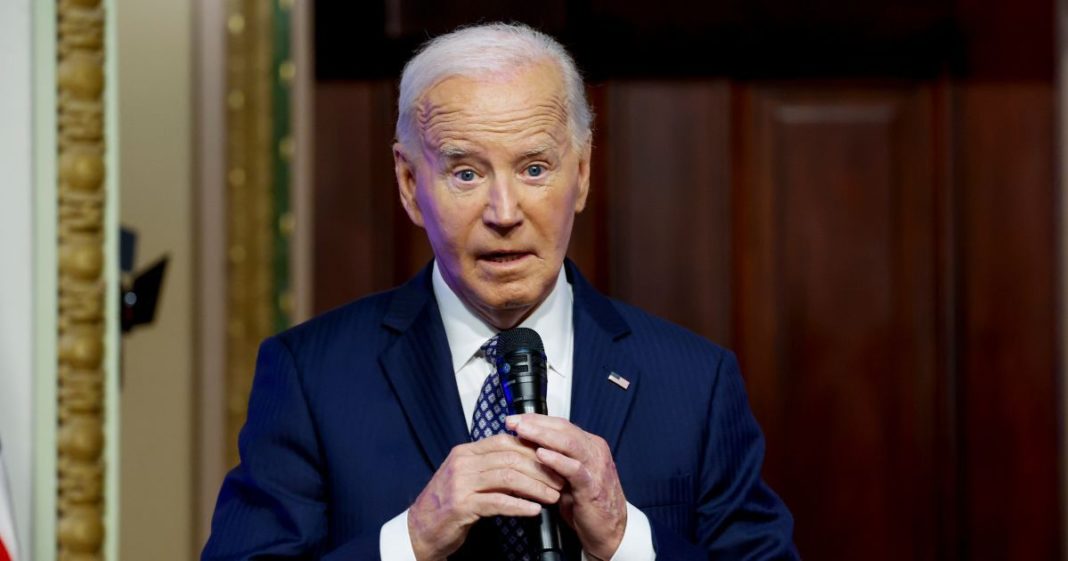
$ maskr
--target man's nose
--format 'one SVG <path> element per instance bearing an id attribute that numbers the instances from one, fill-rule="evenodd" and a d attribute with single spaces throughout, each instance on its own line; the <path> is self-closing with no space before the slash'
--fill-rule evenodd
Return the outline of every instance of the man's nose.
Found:
<path id="1" fill-rule="evenodd" d="M 522 223 L 523 219 L 523 214 L 520 204 L 518 187 L 512 179 L 506 175 L 496 175 L 490 186 L 488 201 L 483 216 L 483 220 L 487 225 L 496 229 L 510 229 Z"/>

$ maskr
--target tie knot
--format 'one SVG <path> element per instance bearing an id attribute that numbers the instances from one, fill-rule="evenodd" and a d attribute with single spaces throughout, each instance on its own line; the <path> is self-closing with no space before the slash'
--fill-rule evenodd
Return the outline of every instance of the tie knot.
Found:
<path id="1" fill-rule="evenodd" d="M 480 349 L 485 357 L 495 368 L 498 355 L 497 353 L 498 349 L 499 335 L 495 335 L 482 345 Z"/>

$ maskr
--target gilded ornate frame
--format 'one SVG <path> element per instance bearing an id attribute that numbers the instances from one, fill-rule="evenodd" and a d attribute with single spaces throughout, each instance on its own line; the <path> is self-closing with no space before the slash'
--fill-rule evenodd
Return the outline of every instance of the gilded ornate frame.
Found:
<path id="1" fill-rule="evenodd" d="M 57 330 L 57 429 L 56 534 L 58 559 L 103 559 L 105 542 L 105 485 L 107 470 L 105 459 L 105 414 L 108 381 L 106 343 L 109 330 L 106 264 L 108 256 L 105 115 L 105 12 L 103 0 L 58 0 L 56 16 L 57 92 L 56 122 L 58 175 L 57 204 L 58 283 Z"/>
<path id="2" fill-rule="evenodd" d="M 237 437 L 245 419 L 258 346 L 263 339 L 288 325 L 292 309 L 292 298 L 289 291 L 289 249 L 294 223 L 289 207 L 290 163 L 294 150 L 290 129 L 290 91 L 295 69 L 289 55 L 291 0 L 229 0 L 227 16 L 227 125 L 227 257 L 226 432 L 227 460 L 230 466 L 237 462 Z"/>
<path id="3" fill-rule="evenodd" d="M 112 431 L 115 425 L 114 374 L 117 338 L 110 332 L 118 324 L 109 310 L 117 304 L 109 272 L 114 255 L 115 204 L 108 198 L 114 178 L 107 173 L 115 158 L 108 155 L 109 118 L 115 100 L 106 95 L 109 42 L 114 4 L 106 0 L 56 0 L 53 8 L 39 12 L 55 19 L 55 163 L 56 293 L 55 488 L 55 556 L 61 560 L 94 560 L 116 554 L 113 503 L 117 474 Z M 244 421 L 257 346 L 262 339 L 288 324 L 291 313 L 289 246 L 295 223 L 289 210 L 290 168 L 294 147 L 290 129 L 290 93 L 295 67 L 289 56 L 291 0 L 228 0 L 226 59 L 226 204 L 226 421 L 227 460 L 236 462 L 237 433 Z M 46 537 L 37 551 L 52 559 Z"/>

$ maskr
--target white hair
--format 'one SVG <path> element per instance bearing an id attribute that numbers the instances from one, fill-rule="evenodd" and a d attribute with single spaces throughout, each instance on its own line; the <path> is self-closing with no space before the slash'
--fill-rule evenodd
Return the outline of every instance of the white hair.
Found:
<path id="1" fill-rule="evenodd" d="M 564 81 L 566 109 L 573 142 L 576 147 L 580 147 L 590 140 L 592 113 L 586 98 L 584 83 L 572 58 L 561 44 L 548 35 L 521 24 L 492 23 L 463 28 L 435 38 L 426 43 L 406 65 L 401 76 L 396 133 L 397 140 L 409 148 L 417 147 L 418 131 L 415 122 L 415 106 L 426 91 L 446 78 L 458 76 L 478 78 L 508 74 L 523 66 L 544 61 L 553 62 L 560 70 Z"/>

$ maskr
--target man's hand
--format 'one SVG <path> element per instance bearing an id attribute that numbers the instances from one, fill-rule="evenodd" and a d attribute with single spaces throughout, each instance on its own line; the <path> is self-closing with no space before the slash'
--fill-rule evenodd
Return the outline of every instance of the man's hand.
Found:
<path id="1" fill-rule="evenodd" d="M 601 437 L 585 432 L 562 418 L 533 414 L 510 416 L 506 422 L 508 429 L 515 431 L 520 438 L 539 446 L 535 454 L 540 461 L 567 480 L 569 488 L 564 490 L 560 502 L 560 511 L 563 518 L 576 532 L 587 555 L 603 560 L 611 558 L 619 547 L 626 527 L 627 511 L 625 499 L 608 445 Z"/>
<path id="2" fill-rule="evenodd" d="M 555 504 L 560 498 L 565 483 L 563 479 L 540 462 L 533 448 L 523 444 L 515 437 L 507 434 L 499 434 L 476 442 L 455 446 L 408 511 L 408 529 L 416 559 L 423 561 L 444 559 L 462 545 L 472 525 L 481 518 L 500 515 L 529 517 L 539 514 L 542 504 Z"/>

